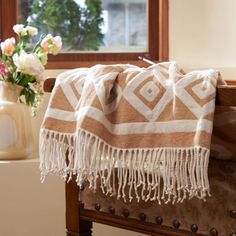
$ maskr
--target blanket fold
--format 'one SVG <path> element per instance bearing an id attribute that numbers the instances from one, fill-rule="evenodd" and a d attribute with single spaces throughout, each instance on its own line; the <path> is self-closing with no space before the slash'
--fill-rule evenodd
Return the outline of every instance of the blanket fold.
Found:
<path id="1" fill-rule="evenodd" d="M 175 62 L 166 62 L 153 65 L 148 68 L 140 68 L 129 64 L 107 65 L 97 65 L 93 67 L 76 69 L 68 71 L 59 75 L 56 81 L 40 132 L 40 168 L 43 180 L 47 174 L 52 173 L 62 176 L 66 180 L 70 180 L 72 175 L 76 175 L 76 182 L 80 185 L 85 181 L 89 181 L 89 186 L 95 190 L 99 185 L 105 194 L 116 194 L 118 199 L 123 198 L 125 202 L 127 198 L 131 201 L 135 196 L 139 200 L 156 200 L 160 203 L 180 202 L 187 198 L 197 197 L 203 199 L 209 194 L 208 167 L 212 128 L 215 105 L 215 98 L 218 76 L 218 72 L 213 70 L 194 71 L 184 75 Z"/>

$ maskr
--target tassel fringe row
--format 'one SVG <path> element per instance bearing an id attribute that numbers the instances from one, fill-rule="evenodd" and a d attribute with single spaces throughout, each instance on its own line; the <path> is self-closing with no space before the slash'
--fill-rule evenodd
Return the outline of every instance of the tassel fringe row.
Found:
<path id="1" fill-rule="evenodd" d="M 79 186 L 85 181 L 89 181 L 89 187 L 95 190 L 99 184 L 104 194 L 111 195 L 116 195 L 118 199 L 122 198 L 127 202 L 127 192 L 129 201 L 136 197 L 137 201 L 157 200 L 159 203 L 180 202 L 187 198 L 197 197 L 204 200 L 208 194 L 210 197 L 209 188 L 208 175 L 207 175 L 209 159 L 209 149 L 201 147 L 181 148 L 175 148 L 169 147 L 152 149 L 148 148 L 124 149 L 112 147 L 105 142 L 89 132 L 80 129 L 76 135 L 72 134 L 63 134 L 53 131 L 42 129 L 40 135 L 40 162 L 41 180 L 43 181 L 48 174 L 52 173 L 60 176 L 67 181 L 71 181 L 72 175 L 76 175 L 76 181 Z"/>

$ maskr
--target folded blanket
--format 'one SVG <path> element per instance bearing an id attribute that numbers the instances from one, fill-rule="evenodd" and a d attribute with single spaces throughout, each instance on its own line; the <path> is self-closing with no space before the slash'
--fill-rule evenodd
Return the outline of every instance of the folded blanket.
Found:
<path id="1" fill-rule="evenodd" d="M 71 70 L 59 75 L 52 93 L 40 134 L 40 167 L 43 180 L 48 173 L 54 173 L 70 180 L 73 174 L 77 176 L 76 180 L 79 186 L 85 181 L 89 181 L 90 187 L 96 190 L 98 183 L 105 194 L 116 194 L 118 198 L 122 197 L 126 201 L 126 193 L 128 192 L 130 202 L 135 195 L 138 200 L 156 200 L 160 202 L 179 202 L 195 196 L 204 199 L 209 193 L 209 185 L 207 172 L 213 120 L 218 72 L 211 70 L 196 71 L 183 75 L 175 62 L 158 63 L 148 68 L 141 68 L 131 65 L 97 65 L 89 69 L 85 68 Z M 114 182 L 118 180 L 118 186 Z"/>

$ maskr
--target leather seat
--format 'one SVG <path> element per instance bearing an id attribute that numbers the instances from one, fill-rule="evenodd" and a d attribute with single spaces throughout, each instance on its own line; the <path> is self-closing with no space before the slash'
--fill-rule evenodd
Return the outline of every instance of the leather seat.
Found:
<path id="1" fill-rule="evenodd" d="M 135 199 L 131 202 L 125 202 L 121 199 L 119 200 L 114 196 L 110 197 L 103 194 L 99 187 L 95 193 L 86 186 L 80 193 L 80 199 L 83 203 L 85 209 L 106 212 L 115 215 L 129 218 L 133 218 L 138 220 L 155 223 L 164 227 L 177 228 L 191 232 L 196 232 L 205 235 L 216 235 L 227 236 L 229 235 L 236 236 L 236 162 L 217 160 L 212 158 L 210 159 L 209 172 L 209 178 L 212 196 L 207 198 L 205 202 L 196 198 L 189 200 L 185 200 L 181 203 L 171 204 L 171 203 L 159 205 L 157 201 L 151 201 L 145 202 L 141 200 L 138 204 Z"/>

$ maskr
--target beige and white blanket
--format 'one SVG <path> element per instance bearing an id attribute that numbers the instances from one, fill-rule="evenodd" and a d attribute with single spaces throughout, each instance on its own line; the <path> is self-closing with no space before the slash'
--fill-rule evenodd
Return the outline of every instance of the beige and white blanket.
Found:
<path id="1" fill-rule="evenodd" d="M 215 98 L 218 73 L 213 70 L 196 71 L 183 75 L 175 62 L 158 63 L 148 68 L 141 68 L 131 65 L 97 65 L 91 68 L 82 68 L 68 71 L 59 75 L 52 93 L 50 101 L 40 133 L 40 167 L 43 180 L 48 173 L 55 173 L 67 179 L 75 175 L 77 183 L 81 185 L 83 181 L 88 180 L 91 188 L 96 189 L 98 184 L 106 194 L 116 194 L 118 198 L 122 197 L 126 200 L 126 192 L 130 201 L 134 196 L 139 200 L 156 200 L 160 202 L 179 202 L 195 196 L 204 199 L 209 192 L 208 172 L 209 150 L 211 139 L 213 118 L 215 107 Z"/>

